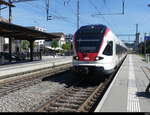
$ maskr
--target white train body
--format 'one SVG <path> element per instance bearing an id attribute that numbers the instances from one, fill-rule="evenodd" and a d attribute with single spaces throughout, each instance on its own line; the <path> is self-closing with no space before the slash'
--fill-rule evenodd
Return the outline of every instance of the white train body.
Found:
<path id="1" fill-rule="evenodd" d="M 80 73 L 80 72 L 88 74 L 90 72 L 94 72 L 96 71 L 101 72 L 106 74 L 110 74 L 114 71 L 127 55 L 127 48 L 122 41 L 117 38 L 110 29 L 103 25 L 88 25 L 80 28 L 74 35 L 73 46 L 74 50 L 73 65 L 73 70 L 78 73 Z"/>

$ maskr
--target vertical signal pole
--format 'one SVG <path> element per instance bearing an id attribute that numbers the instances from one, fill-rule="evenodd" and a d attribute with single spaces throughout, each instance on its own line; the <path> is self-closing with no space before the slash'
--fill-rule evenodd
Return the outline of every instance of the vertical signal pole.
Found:
<path id="1" fill-rule="evenodd" d="M 80 5 L 79 0 L 77 0 L 77 29 L 79 29 L 79 14 L 80 16 L 79 11 Z"/>

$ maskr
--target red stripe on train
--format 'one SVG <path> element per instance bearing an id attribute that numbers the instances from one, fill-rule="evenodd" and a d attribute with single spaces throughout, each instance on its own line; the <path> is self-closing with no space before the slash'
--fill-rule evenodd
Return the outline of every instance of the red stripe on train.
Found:
<path id="1" fill-rule="evenodd" d="M 82 53 L 78 52 L 77 55 L 79 57 L 79 61 L 94 61 L 96 56 L 99 54 L 97 53 Z"/>

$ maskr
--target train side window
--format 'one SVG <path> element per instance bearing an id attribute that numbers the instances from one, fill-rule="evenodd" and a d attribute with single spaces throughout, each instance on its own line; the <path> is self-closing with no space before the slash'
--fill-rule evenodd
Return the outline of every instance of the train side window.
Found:
<path id="1" fill-rule="evenodd" d="M 103 52 L 104 55 L 108 55 L 109 56 L 113 55 L 113 42 L 112 41 L 108 42 L 108 43 Z"/>

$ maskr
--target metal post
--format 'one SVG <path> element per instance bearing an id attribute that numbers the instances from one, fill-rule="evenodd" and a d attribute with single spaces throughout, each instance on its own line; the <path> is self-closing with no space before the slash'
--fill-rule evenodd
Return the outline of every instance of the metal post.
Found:
<path id="1" fill-rule="evenodd" d="M 9 37 L 9 61 L 11 64 L 12 58 L 12 56 L 11 58 L 12 54 L 12 39 L 13 38 Z M 11 23 L 12 19 L 12 10 L 10 5 L 9 6 L 9 23 Z M 11 0 L 9 0 L 9 3 L 11 4 L 12 3 Z"/>
<path id="2" fill-rule="evenodd" d="M 139 46 L 139 37 L 138 28 L 138 24 L 136 24 L 136 35 L 135 33 L 136 37 L 135 39 L 136 43 L 135 41 L 136 52 L 139 53 L 138 44 Z"/>
<path id="3" fill-rule="evenodd" d="M 33 61 L 33 46 L 34 40 L 30 40 L 29 43 L 30 41 L 30 61 Z"/>
<path id="4" fill-rule="evenodd" d="M 125 4 L 125 0 L 122 0 L 122 14 L 124 14 L 124 10 Z"/>
<path id="5" fill-rule="evenodd" d="M 12 19 L 12 10 L 10 4 L 9 6 L 9 23 L 11 23 Z M 9 3 L 12 4 L 11 0 L 9 0 Z"/>
<path id="6" fill-rule="evenodd" d="M 46 10 L 47 20 L 49 20 L 49 0 L 46 0 Z"/>
<path id="7" fill-rule="evenodd" d="M 144 47 L 145 59 L 146 57 L 146 42 L 145 38 L 147 33 L 145 33 L 144 38 Z"/>
<path id="8" fill-rule="evenodd" d="M 79 0 L 77 0 L 77 29 L 79 29 L 79 14 L 80 16 L 79 11 L 80 5 Z"/>

